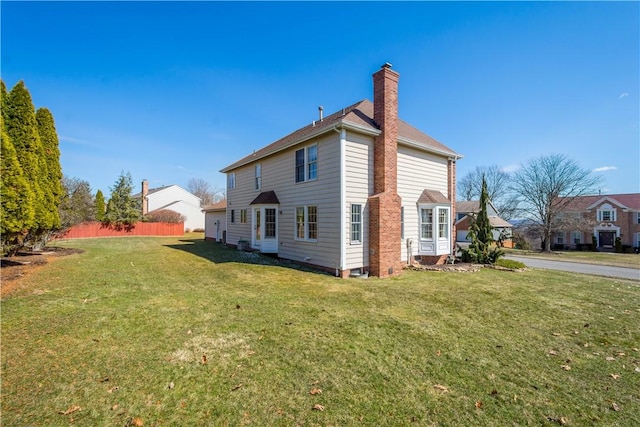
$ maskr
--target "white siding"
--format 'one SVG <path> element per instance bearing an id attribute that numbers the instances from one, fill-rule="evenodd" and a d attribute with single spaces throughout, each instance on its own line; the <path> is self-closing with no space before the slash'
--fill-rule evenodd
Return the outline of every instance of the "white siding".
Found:
<path id="1" fill-rule="evenodd" d="M 419 230 L 419 215 L 417 202 L 424 189 L 440 191 L 443 195 L 447 196 L 448 188 L 447 182 L 448 178 L 448 158 L 420 151 L 406 146 L 400 145 L 398 149 L 398 193 L 402 199 L 402 205 L 404 209 L 404 234 L 405 240 L 401 241 L 402 259 L 404 263 L 408 260 L 407 247 L 407 239 L 412 239 L 412 252 L 415 256 L 418 252 Z"/>
<path id="2" fill-rule="evenodd" d="M 228 191 L 227 224 L 228 228 L 227 241 L 234 245 L 240 239 L 251 241 L 251 202 L 262 192 L 274 190 L 280 203 L 278 211 L 278 232 L 279 242 L 278 255 L 283 258 L 314 264 L 329 268 L 339 268 L 340 245 L 339 240 L 339 205 L 340 201 L 339 182 L 339 133 L 331 131 L 314 139 L 269 157 L 261 159 L 262 169 L 262 189 L 258 191 L 254 189 L 254 163 L 250 164 L 235 170 L 236 176 L 236 188 Z M 295 207 L 317 205 L 318 213 L 318 241 L 303 241 L 295 240 Z M 317 180 L 295 183 L 295 150 L 317 143 Z M 248 209 L 248 224 L 240 224 L 239 210 Z M 236 210 L 235 223 L 230 222 L 230 209 Z"/>
<path id="3" fill-rule="evenodd" d="M 161 209 L 169 209 L 182 214 L 185 218 L 185 230 L 204 229 L 205 225 L 205 218 L 200 206 L 200 199 L 196 196 L 176 185 L 173 185 L 147 195 L 148 203 L 148 212 Z"/>
<path id="4" fill-rule="evenodd" d="M 345 269 L 352 269 L 369 266 L 369 216 L 368 197 L 373 194 L 373 138 L 348 132 L 346 144 L 346 169 L 345 173 L 346 183 L 346 203 L 344 215 L 346 246 L 346 262 Z M 362 243 L 351 243 L 351 204 L 362 204 Z"/>
<path id="5" fill-rule="evenodd" d="M 225 211 L 221 211 L 219 212 L 209 212 L 205 213 L 205 238 L 214 239 L 220 242 L 223 238 L 223 234 L 226 229 L 226 224 Z M 217 227 L 216 222 L 219 221 L 219 225 Z"/>

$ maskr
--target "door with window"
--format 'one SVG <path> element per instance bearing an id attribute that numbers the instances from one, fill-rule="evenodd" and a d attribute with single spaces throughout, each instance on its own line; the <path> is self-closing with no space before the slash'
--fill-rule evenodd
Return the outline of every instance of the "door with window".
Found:
<path id="1" fill-rule="evenodd" d="M 264 253 L 278 253 L 277 218 L 278 211 L 277 206 L 262 205 L 264 206 L 255 206 L 253 209 L 252 220 L 252 247 Z"/>

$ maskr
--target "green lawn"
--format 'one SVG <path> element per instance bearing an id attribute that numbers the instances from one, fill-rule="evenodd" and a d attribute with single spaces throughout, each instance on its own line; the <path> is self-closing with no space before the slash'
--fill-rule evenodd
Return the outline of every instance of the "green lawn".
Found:
<path id="1" fill-rule="evenodd" d="M 585 263 L 625 267 L 640 268 L 640 255 L 636 254 L 605 252 L 577 251 L 553 251 L 550 253 L 546 252 L 509 249 L 504 250 L 508 254 L 516 256 L 527 256 L 552 260 Z"/>
<path id="2" fill-rule="evenodd" d="M 126 426 L 241 425 L 272 426 L 522 426 L 526 425 L 615 426 L 640 425 L 640 283 L 549 271 L 506 272 L 486 268 L 477 273 L 407 272 L 398 278 L 341 280 L 207 242 L 198 235 L 185 238 L 120 238 L 65 241 L 55 245 L 85 249 L 84 253 L 60 258 L 26 277 L 23 288 L 1 301 L 2 426 Z"/>

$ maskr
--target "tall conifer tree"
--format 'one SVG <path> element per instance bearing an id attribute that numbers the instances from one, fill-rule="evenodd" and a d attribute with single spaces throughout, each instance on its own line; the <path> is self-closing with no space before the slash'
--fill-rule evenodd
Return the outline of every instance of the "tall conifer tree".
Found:
<path id="1" fill-rule="evenodd" d="M 23 234 L 33 221 L 34 215 L 32 197 L 28 183 L 24 177 L 18 160 L 17 153 L 4 127 L 4 121 L 0 119 L 1 145 L 0 160 L 0 195 L 1 210 L 0 219 L 0 234 L 2 238 L 2 245 L 3 253 L 7 253 L 19 247 Z"/>
<path id="2" fill-rule="evenodd" d="M 60 225 L 60 219 L 58 209 L 63 192 L 62 187 L 62 171 L 60 163 L 60 156 L 59 143 L 52 114 L 47 108 L 39 108 L 36 113 L 36 117 L 41 144 L 42 154 L 40 161 L 46 163 L 46 175 L 43 169 L 40 175 L 41 177 L 41 185 L 44 191 L 46 207 L 50 214 L 48 218 L 49 223 L 47 228 L 48 230 L 57 229 Z"/>
<path id="3" fill-rule="evenodd" d="M 3 109 L 6 115 L 6 120 L 5 124 L 8 136 L 16 149 L 17 157 L 30 191 L 33 195 L 34 218 L 32 224 L 27 224 L 27 229 L 36 230 L 46 226 L 48 213 L 44 202 L 44 194 L 40 186 L 40 173 L 41 165 L 38 158 L 41 148 L 34 108 L 31 97 L 23 82 L 21 81 L 12 88 L 8 95 Z"/>
<path id="4" fill-rule="evenodd" d="M 101 190 L 97 190 L 94 203 L 95 209 L 95 219 L 98 221 L 102 221 L 104 217 L 106 209 L 105 201 L 104 196 Z"/>

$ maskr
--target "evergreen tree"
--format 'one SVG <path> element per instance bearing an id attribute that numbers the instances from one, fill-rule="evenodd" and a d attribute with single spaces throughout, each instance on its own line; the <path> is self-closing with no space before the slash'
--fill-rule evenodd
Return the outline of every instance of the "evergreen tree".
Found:
<path id="1" fill-rule="evenodd" d="M 3 80 L 0 79 L 0 110 L 2 118 L 3 124 L 3 129 L 4 127 L 4 123 L 6 120 L 6 103 L 8 96 L 8 94 L 6 86 Z"/>
<path id="2" fill-rule="evenodd" d="M 468 249 L 463 251 L 463 261 L 480 263 L 485 264 L 492 264 L 496 262 L 503 253 L 498 247 L 492 248 L 494 241 L 493 236 L 493 232 L 488 215 L 487 206 L 489 199 L 485 177 L 482 175 L 481 191 L 479 205 L 479 212 L 475 215 L 471 216 L 471 223 L 467 237 L 471 242 Z"/>
<path id="3" fill-rule="evenodd" d="M 119 177 L 114 187 L 111 188 L 111 197 L 107 205 L 107 209 L 102 222 L 109 224 L 118 228 L 131 226 L 140 220 L 141 214 L 137 201 L 131 197 L 133 188 L 131 174 L 123 171 Z"/>
<path id="4" fill-rule="evenodd" d="M 28 183 L 24 177 L 18 159 L 16 151 L 4 128 L 4 121 L 0 119 L 1 142 L 0 191 L 1 197 L 0 234 L 2 242 L 2 250 L 3 254 L 9 253 L 20 247 L 22 238 L 29 225 L 33 222 L 34 215 L 32 197 Z"/>
<path id="5" fill-rule="evenodd" d="M 8 94 L 3 110 L 6 118 L 5 124 L 8 136 L 16 149 L 17 157 L 25 178 L 29 186 L 29 192 L 33 195 L 32 202 L 35 215 L 30 223 L 25 224 L 27 229 L 36 230 L 47 226 L 47 216 L 49 215 L 43 202 L 44 194 L 40 186 L 40 179 L 41 165 L 38 158 L 41 148 L 34 108 L 31 97 L 23 82 L 19 81 Z"/>
<path id="6" fill-rule="evenodd" d="M 106 208 L 103 194 L 101 190 L 97 190 L 94 202 L 95 214 L 95 220 L 100 221 L 102 221 L 104 217 Z"/>
<path id="7" fill-rule="evenodd" d="M 58 209 L 63 192 L 62 187 L 62 172 L 60 162 L 60 154 L 58 137 L 56 131 L 53 117 L 50 111 L 45 108 L 39 108 L 36 113 L 36 117 L 43 155 L 39 160 L 45 163 L 46 168 L 42 168 L 42 172 L 46 169 L 46 174 L 41 173 L 41 186 L 44 192 L 46 207 L 49 213 L 47 228 L 49 230 L 57 229 L 60 225 L 60 220 Z"/>

